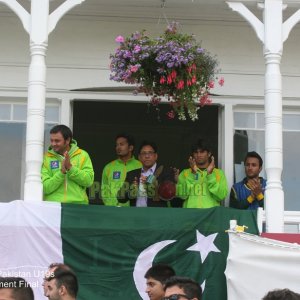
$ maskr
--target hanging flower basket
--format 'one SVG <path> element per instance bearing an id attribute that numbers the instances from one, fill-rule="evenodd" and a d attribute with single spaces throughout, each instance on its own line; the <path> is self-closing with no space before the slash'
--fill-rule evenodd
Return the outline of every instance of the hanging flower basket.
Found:
<path id="1" fill-rule="evenodd" d="M 187 116 L 194 121 L 198 118 L 197 110 L 201 107 L 212 102 L 209 96 L 210 91 L 213 87 L 216 79 L 221 86 L 225 83 L 223 78 L 218 79 L 214 76 L 217 73 L 218 63 L 217 59 L 211 55 L 197 43 L 193 35 L 182 34 L 177 32 L 177 23 L 172 23 L 161 37 L 154 39 L 149 38 L 144 31 L 133 33 L 130 37 L 126 38 L 119 36 L 115 40 L 120 44 L 115 53 L 110 56 L 111 60 L 111 72 L 110 79 L 119 82 L 136 85 L 135 93 L 144 93 L 150 97 L 150 101 L 153 105 L 157 106 L 163 98 L 167 99 L 171 105 L 171 109 L 167 114 L 168 118 L 172 119 L 177 116 L 180 120 L 186 120 Z"/>

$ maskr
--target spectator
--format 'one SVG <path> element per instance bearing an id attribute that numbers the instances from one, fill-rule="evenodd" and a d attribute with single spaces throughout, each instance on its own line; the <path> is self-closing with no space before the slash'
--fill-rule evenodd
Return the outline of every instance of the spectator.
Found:
<path id="1" fill-rule="evenodd" d="M 201 300 L 202 298 L 202 291 L 201 287 L 198 283 L 193 280 L 189 278 L 176 276 L 173 276 L 166 281 L 165 286 L 165 294 L 164 298 L 161 299 L 164 300 Z"/>
<path id="2" fill-rule="evenodd" d="M 179 175 L 177 186 L 177 195 L 184 200 L 183 207 L 190 208 L 209 208 L 220 205 L 221 201 L 227 196 L 228 190 L 226 178 L 223 171 L 215 167 L 214 157 L 213 157 L 209 146 L 204 140 L 199 140 L 196 144 L 192 146 L 192 153 L 189 159 L 190 168 L 183 170 Z"/>
<path id="3" fill-rule="evenodd" d="M 264 206 L 264 193 L 266 185 L 266 180 L 259 176 L 262 169 L 263 161 L 260 155 L 256 152 L 252 151 L 247 153 L 244 161 L 245 171 L 246 177 L 241 181 L 234 184 L 231 189 L 230 198 L 230 207 L 241 209 L 245 209 L 254 210 L 258 208 Z"/>
<path id="4" fill-rule="evenodd" d="M 288 289 L 277 289 L 267 293 L 262 300 L 300 300 L 300 294 L 294 292 Z"/>
<path id="5" fill-rule="evenodd" d="M 34 296 L 33 291 L 28 282 L 25 281 L 25 279 L 18 277 L 0 277 L 0 299 L 3 300 L 34 300 Z"/>
<path id="6" fill-rule="evenodd" d="M 50 300 L 75 300 L 78 292 L 78 283 L 76 274 L 69 268 L 65 268 L 65 266 L 57 266 L 49 277 L 46 278 L 47 283 L 46 296 Z"/>
<path id="7" fill-rule="evenodd" d="M 116 144 L 115 148 L 118 158 L 107 164 L 104 168 L 102 173 L 101 192 L 101 196 L 103 201 L 105 205 L 115 206 L 120 205 L 129 205 L 129 203 L 124 204 L 122 203 L 120 204 L 117 199 L 117 192 L 122 186 L 125 180 L 127 172 L 140 168 L 142 166 L 141 162 L 135 159 L 133 155 L 134 147 L 135 145 L 133 137 L 125 133 L 117 135 L 115 140 Z"/>
<path id="8" fill-rule="evenodd" d="M 64 125 L 55 125 L 50 131 L 50 139 L 51 145 L 44 157 L 42 169 L 42 179 L 44 195 L 44 200 L 51 201 L 72 203 L 81 204 L 88 204 L 88 197 L 85 189 L 92 185 L 94 178 L 93 166 L 88 153 L 78 147 L 77 142 L 73 139 L 71 129 Z"/>
<path id="9" fill-rule="evenodd" d="M 164 285 L 167 279 L 175 275 L 175 270 L 174 272 L 173 268 L 168 265 L 164 264 L 157 264 L 153 266 L 146 272 L 145 276 L 147 288 L 146 287 L 146 292 L 148 295 L 150 300 L 161 300 L 165 294 L 164 289 Z"/>
<path id="10" fill-rule="evenodd" d="M 144 141 L 139 148 L 139 159 L 142 164 L 142 168 L 141 168 L 128 172 L 124 183 L 118 194 L 118 201 L 124 203 L 130 200 L 130 206 L 143 207 L 168 207 L 168 203 L 159 193 L 158 186 L 164 183 L 168 182 L 170 191 L 173 187 L 175 197 L 175 169 L 167 168 L 162 165 L 158 165 L 157 161 L 158 157 L 157 148 L 156 144 L 152 142 Z"/>

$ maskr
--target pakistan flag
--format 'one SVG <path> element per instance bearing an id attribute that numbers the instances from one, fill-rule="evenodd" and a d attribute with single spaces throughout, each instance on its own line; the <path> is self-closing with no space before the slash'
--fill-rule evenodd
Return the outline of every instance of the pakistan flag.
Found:
<path id="1" fill-rule="evenodd" d="M 118 299 L 133 300 L 148 299 L 144 276 L 145 272 L 155 263 L 166 263 L 174 268 L 177 275 L 191 277 L 203 287 L 203 300 L 227 300 L 226 279 L 224 273 L 226 265 L 229 244 L 228 235 L 225 231 L 229 226 L 229 221 L 235 219 L 239 225 L 246 225 L 249 233 L 257 234 L 256 212 L 219 207 L 208 209 L 152 208 L 112 207 L 58 204 L 54 203 L 33 203 L 21 201 L 14 201 L 6 204 L 1 204 L 0 215 L 1 230 L 0 235 L 0 276 L 18 274 L 27 279 L 33 286 L 36 299 L 45 299 L 42 292 L 42 276 L 51 262 L 63 262 L 71 266 L 78 276 L 80 286 L 78 300 L 103 300 Z"/>

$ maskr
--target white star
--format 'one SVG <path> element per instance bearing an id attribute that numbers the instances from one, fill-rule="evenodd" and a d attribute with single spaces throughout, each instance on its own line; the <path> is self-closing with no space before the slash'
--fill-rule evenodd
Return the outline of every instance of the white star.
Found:
<path id="1" fill-rule="evenodd" d="M 197 243 L 190 247 L 185 250 L 194 251 L 199 251 L 201 258 L 203 264 L 210 251 L 211 252 L 222 252 L 214 245 L 214 241 L 217 236 L 218 233 L 215 233 L 208 236 L 207 237 L 203 235 L 197 230 L 196 229 Z"/>

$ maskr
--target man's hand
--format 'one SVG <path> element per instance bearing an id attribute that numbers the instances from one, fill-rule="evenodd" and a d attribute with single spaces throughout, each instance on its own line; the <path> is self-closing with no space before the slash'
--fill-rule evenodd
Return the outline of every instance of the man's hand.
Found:
<path id="1" fill-rule="evenodd" d="M 254 197 L 252 198 L 257 198 L 258 195 L 262 193 L 262 189 L 261 184 L 259 178 L 255 178 L 251 179 L 248 179 L 247 186 L 250 188 L 252 193 L 250 194 Z"/>
<path id="2" fill-rule="evenodd" d="M 70 157 L 67 151 L 64 154 L 64 159 L 62 163 L 62 168 L 64 167 L 66 171 L 69 171 L 71 169 L 72 165 L 70 161 Z"/>
<path id="3" fill-rule="evenodd" d="M 178 178 L 179 176 L 180 170 L 174 167 L 171 169 L 173 169 L 174 175 L 174 180 L 176 184 L 178 182 Z"/>
<path id="4" fill-rule="evenodd" d="M 190 167 L 192 171 L 192 173 L 196 174 L 196 173 L 198 169 L 195 159 L 191 156 L 190 156 L 188 160 Z"/>
<path id="5" fill-rule="evenodd" d="M 211 157 L 211 161 L 207 168 L 207 173 L 210 174 L 211 174 L 213 170 L 215 167 L 214 157 L 212 155 Z"/>

